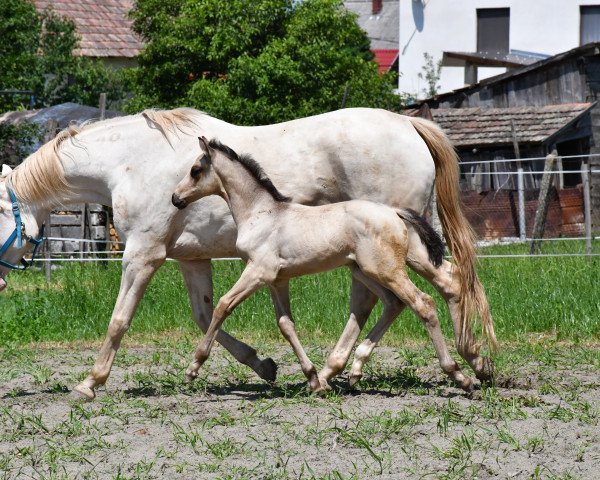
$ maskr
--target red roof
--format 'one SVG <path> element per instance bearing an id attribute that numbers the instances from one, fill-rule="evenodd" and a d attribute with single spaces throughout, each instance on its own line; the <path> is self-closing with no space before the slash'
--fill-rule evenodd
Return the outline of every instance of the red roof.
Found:
<path id="1" fill-rule="evenodd" d="M 384 73 L 389 71 L 398 56 L 399 50 L 397 49 L 373 49 L 372 51 L 375 56 L 375 60 L 379 65 L 379 73 Z"/>
<path id="2" fill-rule="evenodd" d="M 37 10 L 41 11 L 50 6 L 60 16 L 66 17 L 74 21 L 80 38 L 80 47 L 74 53 L 82 56 L 97 57 L 124 57 L 131 58 L 138 55 L 143 45 L 142 41 L 131 30 L 131 21 L 127 16 L 134 4 L 134 0 L 34 0 Z"/>

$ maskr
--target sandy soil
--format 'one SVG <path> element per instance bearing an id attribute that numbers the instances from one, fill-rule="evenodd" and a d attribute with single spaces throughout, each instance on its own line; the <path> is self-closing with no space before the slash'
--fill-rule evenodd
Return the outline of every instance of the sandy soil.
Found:
<path id="1" fill-rule="evenodd" d="M 545 349 L 506 352 L 499 360 L 498 384 L 479 389 L 469 396 L 446 383 L 429 348 L 380 348 L 356 391 L 349 389 L 344 376 L 334 386 L 334 391 L 323 398 L 308 395 L 294 357 L 284 347 L 271 347 L 269 352 L 281 367 L 276 386 L 265 385 L 248 369 L 235 363 L 218 347 L 194 384 L 183 384 L 183 374 L 189 355 L 186 350 L 160 346 L 122 349 L 107 387 L 99 390 L 96 401 L 86 403 L 74 398 L 69 391 L 87 372 L 93 363 L 95 350 L 61 349 L 4 351 L 0 359 L 0 478 L 182 478 L 282 479 L 293 478 L 387 478 L 509 478 L 600 479 L 600 354 L 597 350 L 557 347 Z M 316 350 L 309 353 L 320 364 L 323 352 Z"/>

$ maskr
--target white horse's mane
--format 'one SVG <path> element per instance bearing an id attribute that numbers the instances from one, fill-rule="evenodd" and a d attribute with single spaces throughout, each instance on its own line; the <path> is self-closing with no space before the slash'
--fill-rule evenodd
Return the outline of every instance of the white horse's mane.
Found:
<path id="1" fill-rule="evenodd" d="M 99 121 L 86 122 L 78 126 L 72 125 L 58 133 L 56 137 L 43 145 L 3 179 L 9 181 L 19 199 L 29 203 L 48 204 L 57 203 L 70 189 L 60 157 L 60 150 L 66 140 L 74 140 L 76 136 L 92 128 L 104 124 L 133 118 L 129 117 L 120 117 Z M 197 121 L 202 112 L 189 108 L 180 108 L 172 110 L 146 110 L 134 117 L 142 116 L 149 120 L 159 128 L 168 141 L 170 135 L 177 136 L 178 132 L 188 135 L 192 134 L 192 128 L 198 125 Z"/>
<path id="2" fill-rule="evenodd" d="M 140 114 L 159 128 L 169 143 L 169 134 L 177 137 L 179 132 L 188 135 L 193 135 L 195 130 L 198 126 L 198 117 L 207 114 L 190 108 L 179 108 L 171 110 L 163 110 L 147 109 Z"/>

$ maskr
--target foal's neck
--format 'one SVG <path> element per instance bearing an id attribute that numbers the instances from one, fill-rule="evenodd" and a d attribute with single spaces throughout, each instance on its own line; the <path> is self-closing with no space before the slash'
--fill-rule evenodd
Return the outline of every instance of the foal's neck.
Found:
<path id="1" fill-rule="evenodd" d="M 253 175 L 247 171 L 245 167 L 239 162 L 228 158 L 224 155 L 215 155 L 213 159 L 213 168 L 220 179 L 227 197 L 225 199 L 228 204 L 235 222 L 238 227 L 256 213 L 261 211 L 270 210 L 278 203 L 264 187 L 260 185 Z"/>

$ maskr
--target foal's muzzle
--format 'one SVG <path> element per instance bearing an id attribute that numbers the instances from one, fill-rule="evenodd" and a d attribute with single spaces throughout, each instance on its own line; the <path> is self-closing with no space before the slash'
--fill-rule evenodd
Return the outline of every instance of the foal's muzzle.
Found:
<path id="1" fill-rule="evenodd" d="M 186 200 L 182 199 L 175 193 L 172 196 L 172 204 L 180 210 L 184 208 L 189 204 Z"/>

